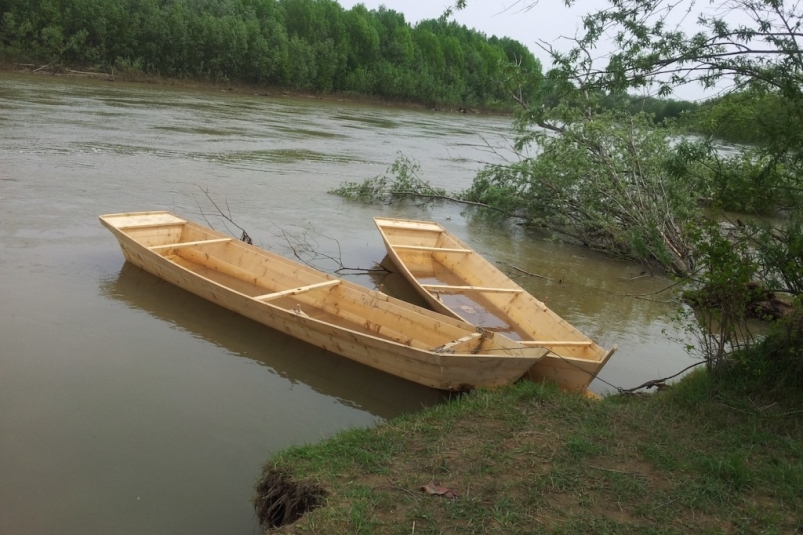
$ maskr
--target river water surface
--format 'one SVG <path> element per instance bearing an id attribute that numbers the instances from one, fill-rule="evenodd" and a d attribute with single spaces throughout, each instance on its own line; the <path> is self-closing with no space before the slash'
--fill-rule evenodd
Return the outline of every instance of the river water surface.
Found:
<path id="1" fill-rule="evenodd" d="M 651 293 L 670 284 L 665 278 L 643 276 L 638 266 L 609 260 L 585 250 L 482 221 L 454 206 L 361 206 L 326 193 L 346 180 L 357 181 L 383 173 L 400 151 L 420 162 L 424 178 L 451 191 L 467 188 L 481 161 L 500 161 L 490 147 L 503 147 L 509 137 L 509 119 L 397 109 L 341 102 L 31 76 L 0 75 L 0 534 L 104 533 L 135 534 L 250 534 L 258 531 L 249 500 L 262 462 L 274 452 L 291 445 L 315 442 L 348 427 L 367 426 L 444 400 L 437 392 L 394 378 L 284 336 L 177 289 L 123 262 L 116 240 L 96 220 L 103 213 L 166 209 L 225 231 L 210 198 L 253 236 L 255 244 L 289 256 L 309 246 L 352 267 L 370 268 L 384 259 L 384 249 L 371 218 L 378 215 L 437 220 L 488 258 L 550 279 L 516 276 L 518 282 L 604 346 L 620 347 L 592 388 L 603 393 L 613 385 L 627 387 L 677 371 L 690 362 L 678 342 L 669 341 L 671 305 L 625 295 Z M 351 274 L 350 280 L 415 300 L 407 284 L 393 276 Z M 334 271 L 336 262 L 312 258 L 320 269 Z"/>

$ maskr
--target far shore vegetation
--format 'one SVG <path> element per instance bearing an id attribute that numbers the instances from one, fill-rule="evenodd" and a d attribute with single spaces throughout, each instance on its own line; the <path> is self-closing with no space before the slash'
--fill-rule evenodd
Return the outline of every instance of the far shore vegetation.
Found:
<path id="1" fill-rule="evenodd" d="M 346 10 L 333 0 L 34 0 L 0 0 L 0 59 L 6 63 L 29 64 L 33 69 L 99 71 L 112 75 L 173 78 L 236 83 L 300 92 L 352 94 L 439 107 L 511 109 L 504 82 L 515 69 L 516 76 L 541 77 L 541 64 L 525 46 L 513 39 L 486 35 L 443 18 L 409 24 L 402 14 L 389 9 L 367 10 L 362 4 Z"/>
<path id="2" fill-rule="evenodd" d="M 173 0 L 168 2 L 111 0 L 0 0 L 0 65 L 37 72 L 98 76 L 107 79 L 172 83 L 207 83 L 268 93 L 283 92 L 317 95 L 337 95 L 349 98 L 421 105 L 429 108 L 482 111 L 513 111 L 515 103 L 510 97 L 510 88 L 527 78 L 531 87 L 542 77 L 542 66 L 525 45 L 506 37 L 488 36 L 449 20 L 446 16 L 411 25 L 402 14 L 385 8 L 370 11 L 360 5 L 346 11 L 335 0 Z M 693 103 L 661 98 L 634 98 L 622 94 L 609 98 L 608 106 L 618 105 L 624 98 L 631 110 L 649 111 L 658 123 L 696 107 Z"/>

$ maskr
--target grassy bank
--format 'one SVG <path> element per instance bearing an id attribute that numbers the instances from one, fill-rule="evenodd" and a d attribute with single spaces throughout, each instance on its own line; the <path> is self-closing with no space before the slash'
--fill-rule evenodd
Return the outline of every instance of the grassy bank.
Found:
<path id="1" fill-rule="evenodd" d="M 750 533 L 787 534 L 803 532 L 803 413 L 800 408 L 713 387 L 707 374 L 695 373 L 671 388 L 654 396 L 614 396 L 597 403 L 528 382 L 495 392 L 479 391 L 445 404 L 371 429 L 348 431 L 316 445 L 291 448 L 266 463 L 266 474 L 288 473 L 296 481 L 323 489 L 322 505 L 279 531 L 287 533 L 478 533 L 623 534 Z M 456 499 L 423 493 L 421 487 L 433 481 L 460 494 Z"/>

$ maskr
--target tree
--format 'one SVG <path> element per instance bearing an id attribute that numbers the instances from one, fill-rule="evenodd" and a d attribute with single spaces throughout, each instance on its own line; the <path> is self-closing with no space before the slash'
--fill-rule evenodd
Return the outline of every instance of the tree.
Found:
<path id="1" fill-rule="evenodd" d="M 684 276 L 694 269 L 693 245 L 686 234 L 686 223 L 699 217 L 698 199 L 688 193 L 701 189 L 695 176 L 676 172 L 671 164 L 674 156 L 669 148 L 667 131 L 654 129 L 648 116 L 607 112 L 594 115 L 592 120 L 573 120 L 547 130 L 535 130 L 526 137 L 540 149 L 537 157 L 523 159 L 510 165 L 487 166 L 474 180 L 471 188 L 461 195 L 464 199 L 497 207 L 507 215 L 524 219 L 527 224 L 557 231 L 589 247 L 634 260 L 658 264 L 673 273 Z"/>

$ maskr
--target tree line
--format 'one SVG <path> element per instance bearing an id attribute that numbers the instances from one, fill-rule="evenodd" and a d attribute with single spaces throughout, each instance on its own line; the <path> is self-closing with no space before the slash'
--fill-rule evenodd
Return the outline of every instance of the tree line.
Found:
<path id="1" fill-rule="evenodd" d="M 402 14 L 383 7 L 370 11 L 360 4 L 347 11 L 333 0 L 0 0 L 0 58 L 10 61 L 100 68 L 107 70 L 128 70 L 170 77 L 186 77 L 264 85 L 320 92 L 352 92 L 392 99 L 418 101 L 428 104 L 498 107 L 508 98 L 505 83 L 511 63 L 528 76 L 540 76 L 540 64 L 526 47 L 513 39 L 490 37 L 444 18 L 409 25 Z"/>

